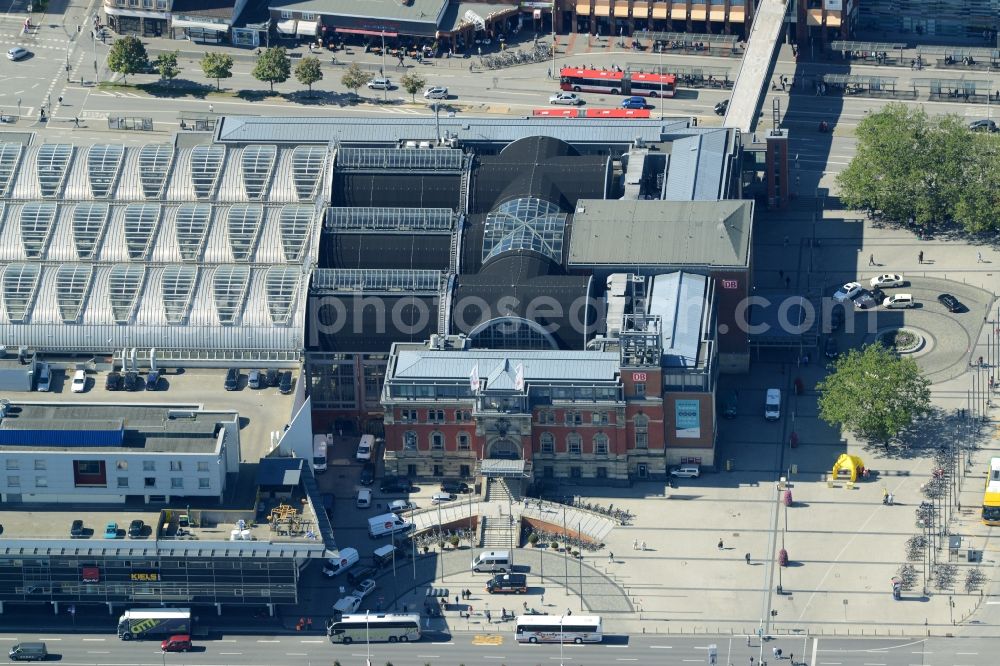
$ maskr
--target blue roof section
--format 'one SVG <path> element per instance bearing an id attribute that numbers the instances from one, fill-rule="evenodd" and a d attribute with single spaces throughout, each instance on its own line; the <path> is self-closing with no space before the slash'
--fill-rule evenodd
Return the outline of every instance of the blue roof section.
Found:
<path id="1" fill-rule="evenodd" d="M 707 283 L 706 276 L 682 272 L 654 275 L 649 304 L 649 313 L 661 316 L 661 335 L 663 351 L 662 366 L 666 368 L 692 368 L 698 366 L 698 354 L 703 333 L 701 327 L 704 320 Z"/>
<path id="2" fill-rule="evenodd" d="M 0 430 L 0 446 L 69 447 L 119 447 L 123 445 L 124 435 L 124 420 L 97 421 L 91 422 L 80 421 L 74 422 L 68 427 L 60 428 L 50 422 L 19 419 L 5 419 Z"/>
<path id="3" fill-rule="evenodd" d="M 727 147 L 729 134 L 726 130 L 720 129 L 715 131 L 697 134 L 678 139 L 672 145 L 663 199 L 674 201 L 716 201 L 723 198 L 722 188 L 726 166 Z"/>
<path id="4" fill-rule="evenodd" d="M 300 481 L 305 460 L 298 458 L 264 458 L 259 461 L 257 473 L 257 486 L 297 486 Z"/>

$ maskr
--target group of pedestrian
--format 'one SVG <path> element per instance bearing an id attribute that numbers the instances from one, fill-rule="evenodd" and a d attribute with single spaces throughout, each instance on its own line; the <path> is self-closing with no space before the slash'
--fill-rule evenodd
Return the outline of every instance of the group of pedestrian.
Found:
<path id="1" fill-rule="evenodd" d="M 639 540 L 634 540 L 633 545 L 633 550 L 639 550 L 646 551 L 646 542 L 644 541 L 640 542 Z"/>
<path id="2" fill-rule="evenodd" d="M 471 599 L 471 591 L 467 589 L 461 591 L 461 595 L 463 600 L 466 600 Z M 456 598 L 456 603 L 458 603 L 457 600 Z"/>

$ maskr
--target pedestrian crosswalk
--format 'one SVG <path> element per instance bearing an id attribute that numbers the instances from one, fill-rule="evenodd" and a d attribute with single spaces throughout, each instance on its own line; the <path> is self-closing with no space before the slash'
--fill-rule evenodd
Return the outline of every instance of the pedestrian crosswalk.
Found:
<path id="1" fill-rule="evenodd" d="M 68 39 L 38 37 L 37 35 L 30 32 L 26 34 L 19 32 L 14 32 L 0 33 L 0 41 L 17 44 L 25 47 L 31 50 L 38 49 L 48 49 L 52 50 L 65 51 L 70 47 L 71 43 Z"/>

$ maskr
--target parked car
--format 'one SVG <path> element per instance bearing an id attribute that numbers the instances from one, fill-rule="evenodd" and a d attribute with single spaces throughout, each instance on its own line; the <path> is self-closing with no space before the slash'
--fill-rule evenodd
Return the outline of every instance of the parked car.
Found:
<path id="1" fill-rule="evenodd" d="M 944 306 L 951 313 L 960 312 L 963 308 L 963 306 L 959 300 L 951 294 L 943 293 L 937 297 L 938 302 Z"/>
<path id="2" fill-rule="evenodd" d="M 360 581 L 351 593 L 351 595 L 356 597 L 362 600 L 374 591 L 376 584 L 374 580 L 370 578 Z"/>
<path id="3" fill-rule="evenodd" d="M 368 462 L 363 465 L 359 480 L 362 485 L 367 486 L 373 485 L 374 481 L 375 468 L 374 463 Z"/>
<path id="4" fill-rule="evenodd" d="M 678 478 L 696 478 L 700 476 L 700 467 L 697 465 L 681 465 L 674 468 L 670 472 L 670 476 Z"/>
<path id="5" fill-rule="evenodd" d="M 714 112 L 719 116 L 725 115 L 728 109 L 729 99 L 724 100 L 714 105 Z"/>
<path id="6" fill-rule="evenodd" d="M 830 336 L 825 339 L 824 354 L 828 359 L 836 359 L 839 355 L 839 349 L 838 344 L 835 338 Z"/>
<path id="7" fill-rule="evenodd" d="M 412 483 L 407 477 L 385 476 L 380 485 L 380 492 L 387 493 L 410 492 L 413 487 Z"/>
<path id="8" fill-rule="evenodd" d="M 470 492 L 470 487 L 465 483 L 457 480 L 445 479 L 440 483 L 440 491 L 448 493 L 466 493 Z"/>
<path id="9" fill-rule="evenodd" d="M 80 393 L 85 392 L 87 380 L 85 370 L 76 370 L 73 376 L 71 388 L 73 393 Z"/>
<path id="10" fill-rule="evenodd" d="M 104 531 L 104 539 L 116 539 L 119 537 L 118 526 L 116 522 L 107 522 Z"/>
<path id="11" fill-rule="evenodd" d="M 348 572 L 347 579 L 351 586 L 357 586 L 364 580 L 369 579 L 373 579 L 378 575 L 378 570 L 371 566 L 361 566 L 353 568 Z"/>
<path id="12" fill-rule="evenodd" d="M 248 387 L 252 389 L 260 389 L 262 386 L 262 371 L 254 369 L 249 371 L 248 376 Z"/>
<path id="13" fill-rule="evenodd" d="M 159 370 L 150 370 L 146 377 L 145 384 L 145 390 L 150 391 L 154 391 L 159 388 L 160 378 L 160 374 Z"/>
<path id="14" fill-rule="evenodd" d="M 883 306 L 887 308 L 913 308 L 916 304 L 911 294 L 898 293 L 886 298 L 883 302 Z"/>
<path id="15" fill-rule="evenodd" d="M 399 499 L 401 500 L 393 500 L 388 507 L 389 511 L 396 513 L 400 513 L 413 510 L 417 508 L 415 504 L 408 500 Z"/>
<path id="16" fill-rule="evenodd" d="M 870 291 L 862 289 L 862 290 L 858 295 L 854 297 L 854 303 L 856 307 L 863 310 L 876 308 L 882 301 L 876 300 L 875 295 Z"/>
<path id="17" fill-rule="evenodd" d="M 431 504 L 441 504 L 453 501 L 455 500 L 457 496 L 453 494 L 444 492 L 437 492 L 432 495 L 431 500 Z"/>
<path id="18" fill-rule="evenodd" d="M 85 536 L 84 525 L 83 520 L 77 519 L 72 521 L 70 532 L 71 538 L 79 538 Z"/>
<path id="19" fill-rule="evenodd" d="M 292 391 L 292 375 L 291 371 L 283 371 L 280 376 L 278 386 L 280 394 L 290 394 Z"/>
<path id="20" fill-rule="evenodd" d="M 136 539 L 142 538 L 145 528 L 144 520 L 136 519 L 130 522 L 128 530 L 128 537 Z"/>
<path id="21" fill-rule="evenodd" d="M 51 383 L 52 370 L 50 365 L 46 363 L 40 363 L 38 367 L 38 377 L 36 383 L 36 390 L 42 392 L 46 392 L 50 391 Z"/>
<path id="22" fill-rule="evenodd" d="M 640 96 L 630 96 L 622 100 L 621 108 L 626 109 L 646 109 L 648 106 L 646 99 Z"/>
<path id="23" fill-rule="evenodd" d="M 350 614 L 356 612 L 359 608 L 362 602 L 362 599 L 352 595 L 348 595 L 338 600 L 333 606 L 333 610 L 338 613 L 345 614 Z"/>
<path id="24" fill-rule="evenodd" d="M 238 390 L 240 372 L 238 368 L 229 368 L 224 381 L 224 389 L 227 391 L 233 391 Z"/>
<path id="25" fill-rule="evenodd" d="M 105 388 L 108 391 L 120 391 L 123 387 L 123 376 L 117 372 L 113 371 L 108 373 L 106 377 Z"/>
<path id="26" fill-rule="evenodd" d="M 271 368 L 266 371 L 266 375 L 264 380 L 263 385 L 267 387 L 276 387 L 279 385 L 280 377 L 280 373 L 277 369 Z"/>
<path id="27" fill-rule="evenodd" d="M 905 282 L 902 275 L 898 274 L 884 274 L 870 279 L 869 283 L 871 288 L 884 287 L 898 287 L 903 286 Z"/>
<path id="28" fill-rule="evenodd" d="M 979 119 L 981 120 L 976 120 L 969 123 L 968 128 L 973 131 L 997 132 L 997 126 L 994 120 L 987 119 Z"/>
<path id="29" fill-rule="evenodd" d="M 845 310 L 841 307 L 834 307 L 830 313 L 830 327 L 831 331 L 836 331 L 843 327 L 845 320 Z"/>
<path id="30" fill-rule="evenodd" d="M 579 105 L 584 103 L 584 100 L 575 93 L 569 92 L 561 92 L 550 96 L 549 100 L 550 104 L 565 105 Z"/>
<path id="31" fill-rule="evenodd" d="M 17 61 L 25 58 L 31 53 L 26 49 L 20 46 L 11 48 L 7 52 L 7 58 L 12 61 Z"/>
<path id="32" fill-rule="evenodd" d="M 736 418 L 738 411 L 738 392 L 734 389 L 726 397 L 723 407 L 723 416 L 727 418 Z"/>
<path id="33" fill-rule="evenodd" d="M 424 98 L 429 99 L 448 99 L 449 95 L 448 87 L 437 86 L 427 89 L 424 93 Z"/>
<path id="34" fill-rule="evenodd" d="M 390 79 L 385 77 L 377 77 L 369 81 L 367 85 L 368 89 L 387 90 L 392 90 L 394 87 Z"/>
<path id="35" fill-rule="evenodd" d="M 137 373 L 129 370 L 123 377 L 123 388 L 127 391 L 134 391 L 141 387 L 139 385 L 139 377 Z"/>
<path id="36" fill-rule="evenodd" d="M 849 299 L 853 300 L 864 291 L 862 285 L 857 282 L 850 282 L 845 284 L 834 293 L 833 298 L 839 302 L 843 302 Z"/>

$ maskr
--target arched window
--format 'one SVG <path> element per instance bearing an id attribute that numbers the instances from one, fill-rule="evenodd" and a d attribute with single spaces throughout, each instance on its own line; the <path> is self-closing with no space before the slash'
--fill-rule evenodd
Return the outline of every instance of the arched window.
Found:
<path id="1" fill-rule="evenodd" d="M 570 455 L 580 455 L 582 451 L 582 437 L 576 433 L 570 433 L 567 437 L 567 450 Z"/>
<path id="2" fill-rule="evenodd" d="M 543 432 L 540 437 L 541 453 L 550 454 L 554 453 L 554 436 L 548 432 Z"/>
<path id="3" fill-rule="evenodd" d="M 470 450 L 470 436 L 464 432 L 460 432 L 457 436 L 457 442 L 459 450 Z"/>
<path id="4" fill-rule="evenodd" d="M 609 439 L 607 435 L 603 433 L 598 433 L 593 437 L 594 451 L 595 455 L 602 456 L 607 456 L 609 452 Z"/>
<path id="5" fill-rule="evenodd" d="M 435 431 L 430 435 L 431 450 L 440 451 L 444 449 L 444 435 L 440 432 Z"/>
<path id="6" fill-rule="evenodd" d="M 635 449 L 648 449 L 648 425 L 649 421 L 648 417 L 643 414 L 639 414 L 634 417 L 635 441 Z"/>
<path id="7" fill-rule="evenodd" d="M 418 438 L 417 437 L 417 433 L 413 431 L 406 431 L 403 436 L 404 451 L 416 451 Z"/>

